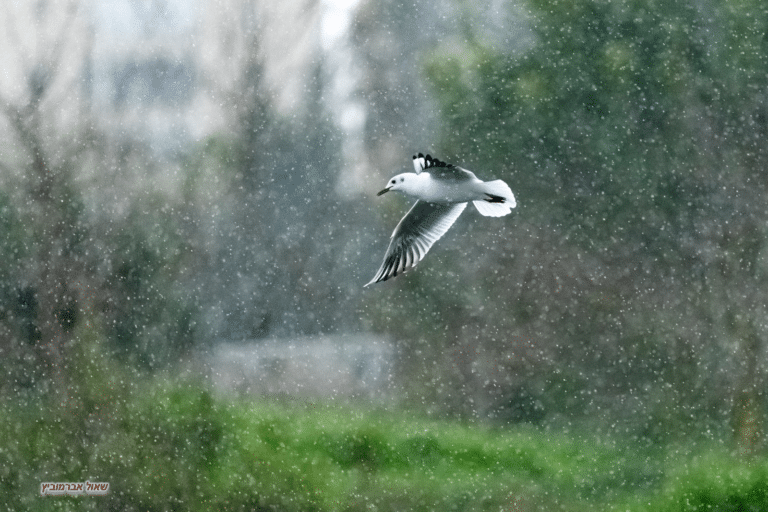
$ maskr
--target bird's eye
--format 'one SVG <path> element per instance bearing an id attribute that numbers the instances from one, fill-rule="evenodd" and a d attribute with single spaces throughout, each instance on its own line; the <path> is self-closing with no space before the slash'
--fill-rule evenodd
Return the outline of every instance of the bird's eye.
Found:
<path id="1" fill-rule="evenodd" d="M 391 183 L 394 184 L 396 183 L 396 180 L 393 179 Z"/>

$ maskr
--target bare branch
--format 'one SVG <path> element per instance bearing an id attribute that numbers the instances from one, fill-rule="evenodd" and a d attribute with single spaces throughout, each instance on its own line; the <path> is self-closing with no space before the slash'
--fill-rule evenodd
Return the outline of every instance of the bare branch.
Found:
<path id="1" fill-rule="evenodd" d="M 16 18 L 17 17 L 10 14 L 10 6 L 8 0 L 2 0 L 4 6 L 5 16 L 4 17 L 10 41 L 22 41 L 15 22 Z M 31 54 L 27 51 L 23 44 L 19 44 L 19 50 L 17 54 L 20 58 L 19 62 L 23 68 L 25 64 L 33 61 Z"/>

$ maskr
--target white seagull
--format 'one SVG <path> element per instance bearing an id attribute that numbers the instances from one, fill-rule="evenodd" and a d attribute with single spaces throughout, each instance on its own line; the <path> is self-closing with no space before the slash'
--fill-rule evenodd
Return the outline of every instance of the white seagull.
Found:
<path id="1" fill-rule="evenodd" d="M 483 182 L 470 171 L 420 153 L 413 157 L 414 173 L 403 173 L 391 178 L 386 187 L 376 195 L 381 195 L 389 191 L 398 191 L 417 199 L 415 204 L 396 226 L 382 264 L 375 276 L 366 286 L 386 280 L 414 267 L 423 259 L 433 244 L 442 237 L 453 224 L 471 201 L 482 215 L 496 217 L 505 216 L 517 205 L 510 187 L 502 180 Z"/>

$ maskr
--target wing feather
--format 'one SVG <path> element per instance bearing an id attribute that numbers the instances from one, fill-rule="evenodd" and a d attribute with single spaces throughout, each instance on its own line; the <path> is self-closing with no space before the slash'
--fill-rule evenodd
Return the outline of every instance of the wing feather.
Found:
<path id="1" fill-rule="evenodd" d="M 476 176 L 470 171 L 454 165 L 445 162 L 433 157 L 427 153 L 426 157 L 423 153 L 413 156 L 413 164 L 415 173 L 419 174 L 423 171 L 429 171 L 432 175 L 448 181 L 459 182 L 476 179 Z"/>
<path id="2" fill-rule="evenodd" d="M 393 234 L 382 264 L 375 276 L 366 286 L 389 279 L 416 266 L 425 256 L 433 244 L 442 237 L 455 222 L 466 207 L 467 203 L 430 203 L 422 201 L 417 201 L 396 227 Z"/>

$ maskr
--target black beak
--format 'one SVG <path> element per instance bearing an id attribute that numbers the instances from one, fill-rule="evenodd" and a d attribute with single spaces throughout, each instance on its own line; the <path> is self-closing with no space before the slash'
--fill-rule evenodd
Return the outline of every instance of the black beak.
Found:
<path id="1" fill-rule="evenodd" d="M 381 196 L 382 195 L 390 190 L 389 186 L 388 188 L 386 188 L 377 193 L 377 196 Z"/>

